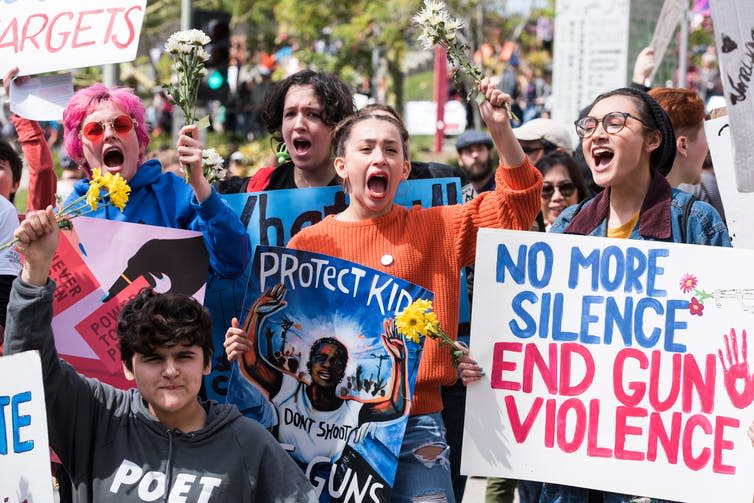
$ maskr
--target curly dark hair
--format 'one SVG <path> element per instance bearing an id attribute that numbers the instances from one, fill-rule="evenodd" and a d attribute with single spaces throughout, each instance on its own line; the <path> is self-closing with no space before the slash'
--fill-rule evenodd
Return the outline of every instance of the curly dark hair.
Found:
<path id="1" fill-rule="evenodd" d="M 22 162 L 21 158 L 11 145 L 11 144 L 4 140 L 0 139 L 0 161 L 7 161 L 10 166 L 12 174 L 12 179 L 13 183 L 17 183 L 20 181 L 22 172 Z M 13 203 L 15 192 L 10 194 L 9 200 Z"/>
<path id="2" fill-rule="evenodd" d="M 352 91 L 340 78 L 332 74 L 312 71 L 307 69 L 293 74 L 271 87 L 265 98 L 267 105 L 262 117 L 264 123 L 267 130 L 278 143 L 283 141 L 281 130 L 285 99 L 289 89 L 293 86 L 311 85 L 322 107 L 322 119 L 325 124 L 332 128 L 343 119 L 355 111 Z"/>
<path id="3" fill-rule="evenodd" d="M 159 347 L 170 347 L 180 344 L 200 346 L 203 350 L 205 367 L 209 362 L 213 351 L 211 333 L 211 319 L 208 310 L 194 299 L 183 294 L 171 293 L 160 294 L 148 287 L 142 289 L 139 294 L 126 304 L 119 317 L 117 329 L 122 360 L 127 369 L 133 371 L 132 360 L 135 353 L 146 355 L 152 354 Z"/>

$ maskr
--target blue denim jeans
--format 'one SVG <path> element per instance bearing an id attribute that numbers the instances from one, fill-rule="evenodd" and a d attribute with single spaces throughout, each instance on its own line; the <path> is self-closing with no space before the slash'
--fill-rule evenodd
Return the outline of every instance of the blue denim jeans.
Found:
<path id="1" fill-rule="evenodd" d="M 409 416 L 400 453 L 392 494 L 391 503 L 408 503 L 421 500 L 423 496 L 427 501 L 455 503 L 450 471 L 449 450 L 445 437 L 446 431 L 440 413 Z M 421 452 L 426 446 L 431 456 Z"/>
<path id="2" fill-rule="evenodd" d="M 538 503 L 587 503 L 589 498 L 588 489 L 563 485 L 545 483 Z M 670 503 L 665 500 L 639 497 L 602 491 L 601 492 L 604 503 Z"/>

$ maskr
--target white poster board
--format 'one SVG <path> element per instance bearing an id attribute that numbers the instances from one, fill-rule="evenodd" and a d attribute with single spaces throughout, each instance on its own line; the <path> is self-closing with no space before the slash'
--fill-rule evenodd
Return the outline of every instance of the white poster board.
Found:
<path id="1" fill-rule="evenodd" d="M 731 128 L 728 116 L 723 116 L 705 122 L 705 131 L 715 172 L 715 176 L 726 216 L 726 221 L 734 247 L 741 248 L 754 249 L 754 228 L 751 224 L 751 213 L 754 206 L 754 192 L 740 192 L 737 187 L 731 140 Z"/>
<path id="2" fill-rule="evenodd" d="M 553 64 L 553 97 L 552 118 L 563 123 L 571 123 L 578 118 L 578 112 L 602 92 L 625 86 L 627 81 L 628 40 L 630 17 L 630 0 L 603 1 L 599 0 L 557 0 L 556 7 Z"/>
<path id="3" fill-rule="evenodd" d="M 479 232 L 470 352 L 487 373 L 480 381 L 468 386 L 461 472 L 466 474 L 543 481 L 686 502 L 750 503 L 754 489 L 754 450 L 746 432 L 754 417 L 754 363 L 754 292 L 750 272 L 754 256 L 753 251 L 660 242 L 483 229 Z"/>
<path id="4" fill-rule="evenodd" d="M 53 499 L 47 425 L 41 367 L 39 355 L 35 350 L 14 355 L 0 357 L 0 502 L 21 503 L 25 501 L 37 503 L 52 503 Z"/>
<path id="5" fill-rule="evenodd" d="M 20 75 L 36 74 L 43 72 L 135 60 L 142 23 L 145 13 L 146 0 L 69 0 L 63 1 L 5 0 L 0 11 L 0 78 L 11 68 L 18 65 Z"/>
<path id="6" fill-rule="evenodd" d="M 715 39 L 723 86 L 732 133 L 733 154 L 737 187 L 740 192 L 754 192 L 754 167 L 751 162 L 754 157 L 754 92 L 752 80 L 754 69 L 754 3 L 750 0 L 709 0 L 714 25 Z"/>
<path id="7" fill-rule="evenodd" d="M 406 103 L 404 116 L 407 129 L 410 135 L 434 135 L 436 132 L 437 103 L 433 101 L 410 101 Z M 451 100 L 445 103 L 444 111 L 445 135 L 458 135 L 465 131 L 467 123 L 465 103 L 456 100 Z"/>
<path id="8" fill-rule="evenodd" d="M 652 81 L 663 59 L 672 37 L 679 22 L 685 22 L 684 17 L 684 12 L 688 7 L 688 0 L 665 0 L 656 25 L 652 40 L 650 45 L 654 50 L 654 68 L 648 78 L 648 80 Z"/>

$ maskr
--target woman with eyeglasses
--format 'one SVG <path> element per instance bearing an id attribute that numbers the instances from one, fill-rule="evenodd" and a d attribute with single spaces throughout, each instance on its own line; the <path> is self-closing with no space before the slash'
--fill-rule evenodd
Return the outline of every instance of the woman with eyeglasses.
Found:
<path id="1" fill-rule="evenodd" d="M 120 174 L 130 185 L 131 191 L 128 203 L 123 212 L 112 206 L 101 206 L 87 215 L 98 218 L 201 231 L 210 257 L 210 268 L 219 277 L 236 278 L 242 274 L 250 260 L 251 250 L 249 238 L 237 215 L 226 205 L 204 177 L 202 166 L 202 144 L 196 139 L 198 132 L 196 126 L 186 126 L 181 130 L 177 145 L 179 162 L 190 167 L 189 185 L 173 173 L 162 173 L 159 161 L 143 159 L 149 140 L 144 120 L 145 110 L 144 104 L 129 88 L 109 88 L 101 84 L 95 84 L 76 92 L 63 112 L 64 132 L 64 146 L 68 154 L 90 175 L 93 169 L 98 168 L 104 173 Z M 89 180 L 83 180 L 75 184 L 73 192 L 66 203 L 85 194 L 89 187 Z"/>
<path id="2" fill-rule="evenodd" d="M 577 134 L 581 139 L 585 158 L 595 182 L 605 189 L 585 204 L 572 206 L 563 211 L 553 225 L 550 232 L 726 246 L 731 246 L 727 229 L 716 210 L 707 203 L 692 199 L 690 194 L 671 188 L 665 177 L 672 167 L 676 154 L 675 137 L 670 119 L 661 107 L 645 92 L 630 88 L 622 88 L 599 95 L 588 108 L 585 115 L 575 122 Z M 588 489 L 544 483 L 539 503 L 586 503 L 589 499 Z M 627 503 L 634 500 L 634 496 L 606 492 L 602 492 L 604 503 Z M 685 221 L 685 229 L 680 228 Z"/>
<path id="3" fill-rule="evenodd" d="M 552 225 L 563 210 L 585 199 L 589 194 L 578 166 L 572 157 L 568 154 L 560 152 L 554 152 L 537 161 L 536 166 L 543 175 L 543 184 L 541 194 L 541 210 L 546 231 L 550 229 Z"/>

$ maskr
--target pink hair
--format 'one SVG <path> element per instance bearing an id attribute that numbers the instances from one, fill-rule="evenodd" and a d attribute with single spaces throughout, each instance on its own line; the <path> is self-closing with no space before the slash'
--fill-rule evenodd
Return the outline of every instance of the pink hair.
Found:
<path id="1" fill-rule="evenodd" d="M 111 89 L 100 83 L 96 83 L 75 93 L 63 112 L 64 136 L 64 146 L 67 154 L 89 172 L 90 168 L 84 159 L 82 143 L 79 134 L 84 118 L 96 110 L 99 104 L 103 102 L 109 102 L 137 121 L 136 132 L 141 152 L 138 161 L 139 167 L 143 162 L 144 155 L 150 139 L 144 122 L 145 106 L 139 97 L 135 95 L 131 89 L 120 87 Z"/>

